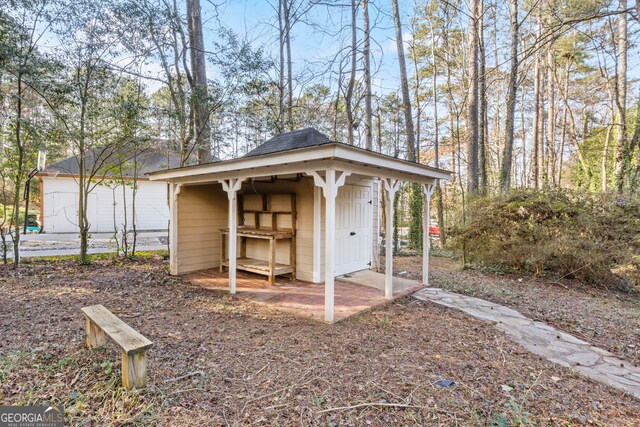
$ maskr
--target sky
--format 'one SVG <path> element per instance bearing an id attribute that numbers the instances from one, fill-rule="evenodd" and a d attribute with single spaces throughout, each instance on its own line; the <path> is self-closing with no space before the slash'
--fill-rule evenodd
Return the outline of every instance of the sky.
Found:
<path id="1" fill-rule="evenodd" d="M 219 21 L 225 26 L 232 29 L 240 36 L 250 41 L 254 47 L 262 46 L 273 58 L 278 58 L 278 25 L 276 12 L 267 0 L 229 0 L 215 8 L 210 0 L 201 0 L 205 45 L 211 46 L 216 37 L 215 28 Z M 325 62 L 333 58 L 342 46 L 337 38 L 322 32 L 334 32 L 350 23 L 351 17 L 349 7 L 337 7 L 316 6 L 306 19 L 316 26 L 314 27 L 304 22 L 297 22 L 292 29 L 292 53 L 294 74 L 299 74 L 307 68 L 322 69 Z M 384 93 L 397 90 L 398 68 L 395 35 L 389 2 L 376 2 L 384 5 L 385 9 L 379 9 L 374 3 L 370 7 L 370 20 L 372 24 L 372 67 L 376 72 L 373 79 L 374 92 Z M 414 1 L 400 0 L 400 8 L 403 22 L 406 26 L 414 6 Z M 359 14 L 359 41 L 363 35 L 361 18 Z M 335 2 L 338 4 L 349 5 L 349 0 Z M 409 35 L 406 31 L 403 36 L 406 42 Z M 278 0 L 271 0 L 276 8 Z M 345 44 L 349 35 L 345 32 Z"/>

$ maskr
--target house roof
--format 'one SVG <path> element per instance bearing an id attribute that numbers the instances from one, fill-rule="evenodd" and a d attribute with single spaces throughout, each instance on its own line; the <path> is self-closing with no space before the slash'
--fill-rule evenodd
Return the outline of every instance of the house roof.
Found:
<path id="1" fill-rule="evenodd" d="M 258 155 L 254 153 L 240 158 L 149 173 L 150 180 L 164 180 L 179 184 L 193 184 L 215 182 L 230 179 L 243 179 L 301 174 L 313 175 L 313 172 L 328 170 L 342 171 L 363 176 L 395 179 L 403 181 L 430 184 L 437 179 L 451 180 L 451 172 L 421 164 L 400 159 L 346 144 L 325 140 L 317 136 L 320 132 L 305 129 L 299 133 L 312 137 L 290 136 L 278 139 L 263 150 L 277 150 Z M 303 146 L 287 145 L 292 141 L 302 141 Z M 266 146 L 273 138 L 258 148 Z M 284 150 L 283 146 L 293 147 Z"/>
<path id="2" fill-rule="evenodd" d="M 243 157 L 249 157 L 273 153 L 291 150 L 301 148 L 322 145 L 334 142 L 329 137 L 312 127 L 285 133 L 273 137 L 248 153 Z"/>
<path id="3" fill-rule="evenodd" d="M 120 176 L 120 171 L 115 172 L 119 166 L 123 165 L 122 176 L 133 179 L 136 175 L 133 161 L 137 162 L 137 177 L 145 179 L 147 174 L 156 171 L 181 167 L 181 155 L 156 148 L 149 148 L 137 153 L 128 146 L 114 148 L 96 148 L 88 150 L 85 159 L 85 173 L 92 173 L 97 176 Z M 56 171 L 61 174 L 75 176 L 79 175 L 80 169 L 78 156 L 72 156 L 46 166 L 44 171 Z M 47 172 L 41 172 L 43 176 Z"/>

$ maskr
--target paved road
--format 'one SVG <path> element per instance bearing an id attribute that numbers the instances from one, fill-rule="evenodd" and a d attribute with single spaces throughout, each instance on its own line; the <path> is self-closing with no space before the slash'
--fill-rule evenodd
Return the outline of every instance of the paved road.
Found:
<path id="1" fill-rule="evenodd" d="M 78 234 L 28 234 L 21 237 L 21 258 L 36 257 L 44 257 L 74 255 L 78 254 L 79 250 L 80 240 Z M 167 231 L 158 231 L 156 232 L 142 232 L 138 234 L 136 246 L 136 250 L 140 251 L 159 250 L 163 250 L 167 249 Z M 92 233 L 90 239 L 88 252 L 91 254 L 104 253 L 116 253 L 116 244 L 112 233 Z M 13 249 L 9 239 L 9 250 L 12 255 Z"/>

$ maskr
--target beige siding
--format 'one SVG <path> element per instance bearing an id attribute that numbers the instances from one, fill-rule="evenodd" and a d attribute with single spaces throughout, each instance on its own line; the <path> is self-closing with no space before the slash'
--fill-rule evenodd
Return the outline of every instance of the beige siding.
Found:
<path id="1" fill-rule="evenodd" d="M 183 186 L 178 197 L 177 207 L 178 211 L 178 237 L 177 242 L 178 274 L 199 270 L 218 267 L 220 255 L 220 229 L 226 227 L 228 223 L 228 200 L 226 194 L 218 183 L 213 185 L 189 186 Z"/>

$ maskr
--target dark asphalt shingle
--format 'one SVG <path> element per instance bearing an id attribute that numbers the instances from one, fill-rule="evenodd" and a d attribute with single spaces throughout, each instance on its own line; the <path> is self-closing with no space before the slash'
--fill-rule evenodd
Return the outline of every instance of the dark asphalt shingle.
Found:
<path id="1" fill-rule="evenodd" d="M 245 155 L 245 157 L 249 157 L 285 151 L 301 148 L 321 145 L 325 144 L 334 143 L 329 137 L 314 128 L 308 128 L 282 134 L 275 136 Z"/>
<path id="2" fill-rule="evenodd" d="M 138 165 L 138 177 L 145 178 L 147 173 L 155 171 L 179 167 L 181 166 L 181 158 L 179 154 L 169 153 L 167 151 L 154 148 L 147 149 L 135 155 L 133 151 L 126 147 L 121 147 L 116 149 L 110 148 L 105 149 L 95 148 L 87 151 L 85 159 L 85 172 L 88 174 L 93 173 L 97 176 L 119 176 L 120 174 L 117 169 L 119 164 L 124 165 L 122 175 L 125 177 L 134 177 L 135 173 L 133 165 L 135 159 Z M 75 155 L 46 166 L 44 170 L 52 170 L 57 171 L 62 174 L 79 175 L 79 160 Z"/>

